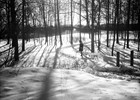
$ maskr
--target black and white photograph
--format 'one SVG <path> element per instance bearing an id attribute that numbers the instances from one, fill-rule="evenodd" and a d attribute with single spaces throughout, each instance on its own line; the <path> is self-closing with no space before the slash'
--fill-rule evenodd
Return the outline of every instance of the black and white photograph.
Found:
<path id="1" fill-rule="evenodd" d="M 140 0 L 0 0 L 0 100 L 140 100 Z"/>

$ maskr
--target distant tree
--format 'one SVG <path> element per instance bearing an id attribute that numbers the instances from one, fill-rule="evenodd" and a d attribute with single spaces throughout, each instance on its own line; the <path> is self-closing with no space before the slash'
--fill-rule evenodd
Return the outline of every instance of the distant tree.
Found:
<path id="1" fill-rule="evenodd" d="M 100 24 L 101 14 L 101 2 L 102 1 L 98 0 L 98 7 L 99 5 L 98 10 L 98 27 L 97 25 L 98 29 L 98 49 L 100 52 L 100 48 L 101 42 L 100 44 L 101 40 L 100 42 L 101 34 Z"/>
<path id="2" fill-rule="evenodd" d="M 86 20 L 88 31 L 90 28 L 89 15 L 89 0 L 85 0 L 86 10 L 85 9 L 86 15 Z M 89 38 L 90 36 L 90 31 L 89 33 Z"/>
<path id="3" fill-rule="evenodd" d="M 91 52 L 95 52 L 94 41 L 94 25 L 95 15 L 94 17 L 95 13 L 94 15 L 95 10 L 94 12 L 95 8 L 94 10 L 95 7 L 94 0 L 92 0 L 91 6 L 92 12 L 92 26 L 91 39 Z"/>
<path id="4" fill-rule="evenodd" d="M 25 15 L 25 0 L 22 0 L 22 51 L 25 51 L 25 34 L 24 29 L 25 25 L 24 27 Z"/>
<path id="5" fill-rule="evenodd" d="M 114 34 L 113 35 L 112 53 L 111 54 L 112 54 L 112 57 L 114 55 L 115 38 L 116 38 L 116 20 L 117 20 L 117 10 L 116 10 L 117 6 L 115 5 L 115 16 L 114 16 L 114 26 L 113 29 L 114 29 L 113 31 L 114 31 Z M 113 13 L 112 13 L 113 14 Z M 113 15 L 112 16 L 113 16 Z"/>
<path id="6" fill-rule="evenodd" d="M 46 18 L 47 14 L 47 9 L 44 8 L 46 8 L 45 3 L 45 1 L 43 0 L 41 0 L 41 7 L 40 5 L 41 8 L 40 9 L 42 13 L 42 15 L 44 26 L 44 31 L 46 40 L 45 43 L 48 43 L 48 36 L 47 23 L 47 16 Z"/>
<path id="7" fill-rule="evenodd" d="M 59 13 L 60 15 L 59 10 L 60 10 L 59 7 L 59 1 L 57 0 L 57 18 L 58 28 L 60 39 L 60 45 L 62 45 L 62 41 L 61 32 L 60 22 L 60 18 Z"/>
<path id="8" fill-rule="evenodd" d="M 57 15 L 56 17 L 57 12 L 56 14 L 57 10 L 56 4 L 55 0 L 54 1 L 54 17 L 55 29 L 55 41 L 54 41 L 56 46 L 57 42 L 57 17 L 56 19 Z"/>
<path id="9" fill-rule="evenodd" d="M 7 21 L 7 44 L 11 43 L 10 42 L 11 33 L 10 29 L 11 31 L 10 24 L 10 17 L 11 19 L 10 12 L 10 0 L 6 0 L 6 9 Z"/>
<path id="10" fill-rule="evenodd" d="M 73 0 L 71 0 L 71 44 L 73 44 Z"/>
<path id="11" fill-rule="evenodd" d="M 116 0 L 116 19 L 117 23 L 116 21 L 117 26 L 116 24 L 116 30 L 117 38 L 116 43 L 119 44 L 119 6 L 120 8 L 119 4 L 120 0 Z"/>
<path id="12" fill-rule="evenodd" d="M 138 24 L 140 27 L 140 9 L 139 4 L 140 6 L 140 1 L 138 1 Z M 140 30 L 139 28 L 138 35 L 138 51 L 140 51 Z"/>
<path id="13" fill-rule="evenodd" d="M 129 48 L 129 36 L 130 24 L 130 9 L 131 3 L 130 5 L 131 1 L 132 0 L 127 0 L 128 4 L 127 2 L 128 6 L 127 15 L 127 48 Z"/>
<path id="14" fill-rule="evenodd" d="M 81 10 L 82 6 L 81 8 L 82 3 L 81 5 L 82 1 L 80 0 L 79 3 L 79 9 L 80 7 L 79 12 L 80 12 L 79 17 L 80 21 L 79 19 L 80 25 L 80 42 L 81 40 L 81 12 L 82 8 Z"/>
<path id="15" fill-rule="evenodd" d="M 106 13 L 107 17 L 107 20 L 106 18 L 107 22 L 107 47 L 109 47 L 109 23 L 110 17 L 109 19 L 110 13 L 109 9 L 110 11 L 110 1 L 108 0 L 107 5 L 107 15 Z"/>
<path id="16" fill-rule="evenodd" d="M 122 0 L 120 0 L 119 7 L 119 20 L 120 24 L 123 24 L 123 14 L 122 7 L 123 9 L 122 4 L 123 4 Z M 121 39 L 125 38 L 124 37 L 124 34 L 122 30 L 121 31 Z M 121 27 L 118 28 L 121 29 Z"/>

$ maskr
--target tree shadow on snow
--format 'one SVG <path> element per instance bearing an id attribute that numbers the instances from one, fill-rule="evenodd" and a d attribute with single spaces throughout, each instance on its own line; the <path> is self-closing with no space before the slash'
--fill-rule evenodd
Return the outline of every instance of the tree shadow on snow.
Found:
<path id="1" fill-rule="evenodd" d="M 53 64 L 53 69 L 55 69 L 57 64 L 58 54 L 60 53 L 61 47 L 60 45 L 60 47 L 56 49 L 56 51 Z"/>
<path id="2" fill-rule="evenodd" d="M 46 67 L 46 63 L 49 57 L 53 50 L 55 46 L 56 45 L 54 45 L 45 56 L 45 59 L 43 64 L 42 67 Z"/>
<path id="3" fill-rule="evenodd" d="M 116 61 L 115 63 L 115 61 L 116 59 L 112 57 L 104 55 L 103 58 L 104 61 L 109 64 L 113 66 L 115 66 Z"/>
<path id="4" fill-rule="evenodd" d="M 50 90 L 52 85 L 52 78 L 51 74 L 53 73 L 53 69 L 55 69 L 57 64 L 58 55 L 61 49 L 61 45 L 60 47 L 56 49 L 56 54 L 55 52 L 54 60 L 53 64 L 51 68 L 49 68 L 49 72 L 47 73 L 46 74 L 44 78 L 44 81 L 43 81 L 41 90 L 38 100 L 52 100 L 49 98 L 53 95 Z"/>
<path id="5" fill-rule="evenodd" d="M 43 82 L 41 88 L 41 92 L 40 90 L 39 96 L 37 100 L 50 100 L 50 94 L 51 96 L 50 90 L 52 82 L 51 79 L 52 78 L 51 75 L 53 73 L 53 69 L 49 69 L 49 70 L 48 74 L 46 71 L 46 75 L 44 77 Z"/>
<path id="6" fill-rule="evenodd" d="M 37 46 L 33 46 L 28 48 L 27 49 L 23 55 L 20 57 L 22 58 L 27 55 L 28 55 L 35 50 Z"/>

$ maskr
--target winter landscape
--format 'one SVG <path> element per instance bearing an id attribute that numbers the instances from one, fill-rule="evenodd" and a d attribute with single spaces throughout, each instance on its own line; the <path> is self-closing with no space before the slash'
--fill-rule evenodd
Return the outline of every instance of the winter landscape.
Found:
<path id="1" fill-rule="evenodd" d="M 140 9 L 139 7 L 140 1 L 134 0 L 63 0 L 1 0 L 0 3 L 0 41 L 0 100 L 140 100 L 140 32 L 139 28 L 140 24 Z"/>

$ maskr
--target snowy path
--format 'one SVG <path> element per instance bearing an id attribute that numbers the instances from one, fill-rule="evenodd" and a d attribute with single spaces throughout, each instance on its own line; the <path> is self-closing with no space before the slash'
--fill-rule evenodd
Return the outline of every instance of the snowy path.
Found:
<path id="1" fill-rule="evenodd" d="M 7 73 L 5 73 L 5 77 L 1 77 L 1 83 L 4 79 L 4 83 L 0 91 L 1 92 L 0 97 L 1 100 L 140 100 L 140 84 L 136 81 L 128 81 L 116 79 L 109 79 L 100 77 L 80 71 L 72 70 L 60 69 L 56 69 L 52 70 L 49 72 L 44 68 L 40 68 L 32 67 L 34 68 L 29 68 L 21 69 L 21 70 L 17 76 L 12 76 Z"/>

